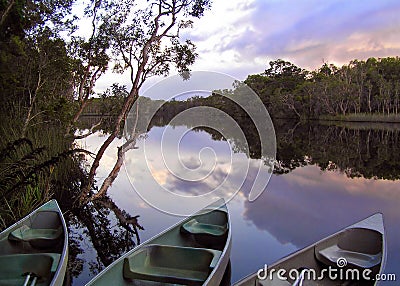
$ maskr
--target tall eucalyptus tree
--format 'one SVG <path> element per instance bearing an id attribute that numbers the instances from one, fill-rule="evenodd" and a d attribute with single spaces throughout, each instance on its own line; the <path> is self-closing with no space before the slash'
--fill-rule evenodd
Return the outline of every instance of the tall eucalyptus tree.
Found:
<path id="1" fill-rule="evenodd" d="M 152 76 L 168 75 L 173 66 L 184 78 L 189 76 L 190 72 L 189 66 L 193 64 L 196 58 L 195 45 L 188 39 L 184 40 L 180 39 L 180 31 L 185 28 L 192 27 L 194 18 L 199 18 L 203 16 L 205 10 L 210 8 L 211 0 L 152 0 L 140 2 L 131 0 L 122 0 L 110 2 L 107 13 L 104 17 L 104 30 L 111 38 L 110 42 L 114 64 L 114 70 L 122 73 L 126 71 L 130 73 L 131 88 L 117 117 L 112 131 L 99 149 L 90 168 L 87 181 L 82 187 L 82 192 L 80 198 L 80 204 L 96 198 L 103 196 L 118 174 L 121 166 L 124 148 L 118 148 L 118 158 L 114 167 L 96 194 L 90 196 L 91 191 L 100 162 L 105 152 L 120 132 L 121 128 L 125 121 L 131 108 L 139 96 L 139 91 L 145 81 Z"/>

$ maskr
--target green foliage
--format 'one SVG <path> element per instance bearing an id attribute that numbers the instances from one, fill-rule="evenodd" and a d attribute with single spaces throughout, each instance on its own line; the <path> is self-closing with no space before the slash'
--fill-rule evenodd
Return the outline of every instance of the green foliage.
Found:
<path id="1" fill-rule="evenodd" d="M 57 31 L 74 28 L 70 19 L 66 19 L 65 16 L 69 14 L 73 0 L 54 0 L 50 1 L 34 0 L 20 0 L 6 1 L 0 1 L 0 14 L 1 18 L 0 27 L 0 35 L 1 40 L 6 39 L 13 35 L 17 35 L 23 38 L 26 34 L 36 32 L 45 27 L 50 27 Z"/>
<path id="2" fill-rule="evenodd" d="M 271 61 L 270 66 L 264 73 L 256 75 L 249 75 L 245 82 L 257 92 L 273 117 L 278 118 L 299 118 L 316 119 L 327 115 L 332 116 L 363 113 L 398 114 L 400 106 L 400 57 L 389 57 L 380 59 L 371 58 L 366 61 L 354 60 L 340 68 L 333 65 L 323 64 L 319 70 L 309 72 L 297 67 L 289 62 L 282 60 Z"/>
<path id="3" fill-rule="evenodd" d="M 47 200 L 54 195 L 69 191 L 74 188 L 75 181 L 82 179 L 82 175 L 76 175 L 81 173 L 78 159 L 75 155 L 75 150 L 71 149 L 73 143 L 65 139 L 62 132 L 57 125 L 51 124 L 47 124 L 45 129 L 38 125 L 29 128 L 26 137 L 20 138 L 18 130 L 21 126 L 21 122 L 15 116 L 19 114 L 14 110 L 12 118 L 3 115 L 2 119 L 0 145 L 0 194 L 2 202 L 0 205 L 0 215 L 7 225 L 11 222 L 25 215 L 40 204 Z"/>
<path id="4" fill-rule="evenodd" d="M 182 76 L 187 77 L 190 71 L 189 66 L 193 64 L 197 56 L 194 44 L 188 39 L 181 39 L 179 35 L 180 30 L 191 27 L 193 18 L 200 18 L 206 10 L 210 8 L 211 0 L 193 0 L 189 1 L 173 0 L 164 0 L 162 1 L 148 1 L 148 5 L 142 8 L 134 5 L 133 1 L 115 1 L 103 8 L 103 21 L 99 28 L 109 37 L 111 50 L 114 57 L 114 71 L 123 73 L 127 69 L 131 74 L 131 82 L 140 85 L 149 77 L 156 75 L 167 75 L 173 65 Z"/>
<path id="5" fill-rule="evenodd" d="M 378 114 L 362 113 L 358 113 L 356 114 L 338 115 L 334 116 L 326 115 L 320 116 L 321 121 L 322 120 L 339 121 L 362 122 L 377 122 L 396 123 L 400 122 L 400 114 Z"/>
<path id="6" fill-rule="evenodd" d="M 90 1 L 84 12 L 87 19 L 91 21 L 91 35 L 86 38 L 73 35 L 75 15 L 70 14 L 73 0 L 40 1 L 36 0 L 0 0 L 0 112 L 1 116 L 0 161 L 0 194 L 7 203 L 8 209 L 0 208 L 0 214 L 7 213 L 6 218 L 2 215 L 2 222 L 18 217 L 56 192 L 58 196 L 66 189 L 75 191 L 83 185 L 85 169 L 80 167 L 81 158 L 77 158 L 73 142 L 78 120 L 82 111 L 91 108 L 108 119 L 102 121 L 104 130 L 119 135 L 126 115 L 137 96 L 139 89 L 147 78 L 154 75 L 167 75 L 173 65 L 184 78 L 189 75 L 189 67 L 196 60 L 195 45 L 188 39 L 179 39 L 180 30 L 192 27 L 192 17 L 199 18 L 210 5 L 210 0 L 175 0 L 149 1 L 146 6 L 136 5 L 135 1 Z M 106 71 L 112 59 L 116 63 L 115 69 L 121 72 L 130 69 L 133 88 L 129 93 L 124 86 L 114 85 L 104 92 L 99 99 L 94 99 L 88 104 L 93 95 L 96 82 Z M 95 172 L 90 171 L 88 180 L 92 185 Z M 11 214 L 6 210 L 21 210 Z M 68 42 L 64 39 L 67 34 L 70 38 Z"/>
<path id="7" fill-rule="evenodd" d="M 77 181 L 70 176 L 80 167 L 76 160 L 71 139 L 64 138 L 64 128 L 73 115 L 73 62 L 68 53 L 66 44 L 59 33 L 72 28 L 71 17 L 65 18 L 70 12 L 72 0 L 58 1 L 15 0 L 15 1 L 0 1 L 0 87 L 0 112 L 1 116 L 0 137 L 0 195 L 2 200 L 0 210 L 1 222 L 6 225 L 26 214 L 56 193 L 71 188 L 71 183 Z"/>

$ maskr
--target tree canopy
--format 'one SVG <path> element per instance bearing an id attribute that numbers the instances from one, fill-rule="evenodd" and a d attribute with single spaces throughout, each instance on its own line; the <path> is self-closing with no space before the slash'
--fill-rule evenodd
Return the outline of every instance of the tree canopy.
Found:
<path id="1" fill-rule="evenodd" d="M 257 92 L 272 115 L 276 117 L 310 118 L 315 119 L 325 115 L 335 116 L 353 114 L 369 114 L 398 115 L 400 104 L 399 99 L 400 57 L 388 57 L 386 58 L 370 58 L 365 61 L 359 60 L 350 61 L 349 64 L 338 67 L 324 63 L 319 69 L 312 71 L 307 71 L 298 67 L 291 63 L 280 59 L 270 62 L 270 67 L 263 73 L 248 76 L 245 82 Z"/>
<path id="2" fill-rule="evenodd" d="M 80 186 L 83 200 L 87 201 L 92 193 L 97 168 L 105 151 L 120 132 L 130 108 L 137 99 L 141 86 L 151 76 L 167 75 L 173 68 L 185 78 L 190 77 L 190 68 L 197 56 L 195 44 L 189 39 L 181 38 L 181 30 L 193 27 L 193 19 L 201 17 L 211 6 L 211 0 L 156 0 L 142 1 L 126 0 L 112 1 L 90 0 L 85 1 L 63 0 L 0 0 L 0 7 L 0 109 L 4 136 L 0 140 L 0 153 L 4 154 L 1 162 L 5 169 L 1 169 L 3 176 L 0 180 L 4 185 L 0 194 L 7 193 L 6 200 L 10 201 L 29 189 L 47 189 L 46 193 L 51 194 L 56 185 L 52 183 L 62 177 L 60 172 L 54 170 L 63 169 L 62 165 L 80 161 L 79 153 L 85 152 L 76 148 L 73 140 L 93 134 L 106 120 L 102 119 L 91 126 L 86 134 L 75 135 L 82 112 L 94 96 L 103 97 L 102 108 L 108 109 L 104 114 L 113 115 L 113 120 L 107 120 L 108 138 L 97 154 L 91 154 L 95 159 L 91 166 L 81 169 L 82 175 L 69 179 L 74 186 Z M 115 83 L 101 95 L 96 95 L 94 89 L 99 80 L 109 69 L 118 73 L 129 72 L 131 84 L 129 90 L 120 83 Z M 79 32 L 78 16 L 83 17 L 89 31 L 88 36 Z M 77 15 L 77 7 L 84 7 L 83 15 Z M 8 168 L 7 164 L 16 167 L 18 171 Z M 105 186 L 100 190 L 106 190 L 109 185 Z M 7 180 L 9 176 L 14 176 L 12 180 Z M 46 200 L 44 196 L 37 200 Z"/>

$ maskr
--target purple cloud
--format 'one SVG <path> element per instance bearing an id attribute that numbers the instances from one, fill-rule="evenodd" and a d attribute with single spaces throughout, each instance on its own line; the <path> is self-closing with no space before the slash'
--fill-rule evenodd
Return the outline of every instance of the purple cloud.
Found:
<path id="1" fill-rule="evenodd" d="M 389 44 L 387 40 L 400 32 L 400 3 L 396 1 L 305 1 L 294 4 L 290 1 L 279 1 L 273 2 L 261 0 L 257 0 L 251 5 L 246 7 L 248 13 L 247 17 L 239 17 L 235 24 L 238 28 L 247 27 L 244 32 L 228 41 L 230 35 L 225 35 L 216 46 L 219 52 L 233 50 L 239 53 L 243 61 L 261 57 L 268 59 L 285 58 L 293 61 L 297 64 L 307 68 L 314 68 L 322 65 L 322 60 L 344 63 L 354 58 L 364 58 L 373 56 L 378 57 L 400 54 L 400 41 L 394 40 Z"/>

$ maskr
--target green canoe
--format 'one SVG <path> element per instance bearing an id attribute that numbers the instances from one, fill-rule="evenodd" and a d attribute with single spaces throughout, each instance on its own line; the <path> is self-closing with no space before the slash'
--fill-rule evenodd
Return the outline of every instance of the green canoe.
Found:
<path id="1" fill-rule="evenodd" d="M 68 253 L 68 234 L 64 218 L 56 200 L 51 200 L 34 211 L 24 218 L 0 233 L 0 285 L 7 286 L 21 285 L 52 286 L 61 286 L 63 283 L 67 265 Z"/>
<path id="2" fill-rule="evenodd" d="M 228 211 L 224 201 L 219 200 L 185 219 L 154 237 L 134 248 L 110 265 L 85 285 L 113 285 L 117 286 L 124 285 L 219 285 L 229 262 L 231 246 L 231 228 Z"/>
<path id="3" fill-rule="evenodd" d="M 234 286 L 245 286 L 249 285 L 274 286 L 308 285 L 334 286 L 339 285 L 374 285 L 378 282 L 375 279 L 377 275 L 382 273 L 386 258 L 385 234 L 382 214 L 377 213 L 326 238 L 312 245 L 298 251 L 270 265 L 264 267 L 255 273 L 234 284 Z"/>

